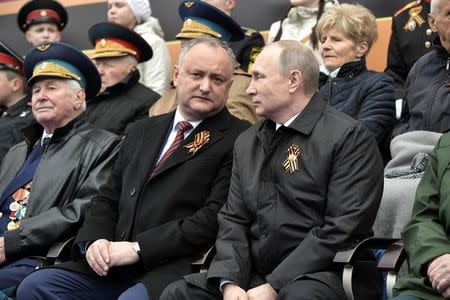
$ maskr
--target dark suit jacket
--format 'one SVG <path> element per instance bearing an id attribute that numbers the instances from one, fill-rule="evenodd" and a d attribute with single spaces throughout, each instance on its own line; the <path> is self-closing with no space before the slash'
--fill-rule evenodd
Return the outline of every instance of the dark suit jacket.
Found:
<path id="1" fill-rule="evenodd" d="M 115 268 L 114 272 L 129 272 L 137 281 L 141 281 L 147 286 L 152 299 L 158 299 L 161 291 L 168 284 L 191 272 L 191 257 L 213 244 L 218 230 L 217 214 L 227 198 L 231 172 L 233 144 L 238 135 L 249 126 L 245 123 L 230 115 L 226 108 L 219 114 L 201 122 L 165 163 L 154 177 L 149 178 L 174 118 L 174 112 L 139 121 L 131 127 L 124 140 L 116 163 L 109 181 L 102 188 L 99 195 L 93 199 L 93 203 L 83 226 L 77 235 L 76 242 L 91 241 L 103 238 L 112 241 L 138 241 L 141 249 L 141 261 L 136 265 L 123 268 Z M 210 141 L 194 154 L 188 153 L 188 149 L 182 146 L 193 142 L 195 134 L 205 130 L 210 132 Z M 76 263 L 72 262 L 66 263 L 63 267 L 93 274 L 84 259 Z"/>

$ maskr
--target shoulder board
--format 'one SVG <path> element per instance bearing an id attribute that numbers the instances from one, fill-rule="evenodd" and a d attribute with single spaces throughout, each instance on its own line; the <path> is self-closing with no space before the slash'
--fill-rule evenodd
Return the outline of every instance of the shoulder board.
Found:
<path id="1" fill-rule="evenodd" d="M 421 0 L 416 0 L 418 1 L 414 1 L 409 3 L 399 10 L 394 14 L 394 17 L 396 17 L 405 11 L 411 8 L 420 4 L 421 2 Z"/>
<path id="2" fill-rule="evenodd" d="M 251 36 L 256 32 L 256 30 L 249 28 L 245 27 L 241 27 L 242 29 L 245 33 L 246 34 L 244 35 Z"/>

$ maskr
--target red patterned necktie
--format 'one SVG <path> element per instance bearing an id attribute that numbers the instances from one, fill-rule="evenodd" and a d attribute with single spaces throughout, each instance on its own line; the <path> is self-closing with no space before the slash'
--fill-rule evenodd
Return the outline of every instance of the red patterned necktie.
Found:
<path id="1" fill-rule="evenodd" d="M 189 122 L 185 121 L 181 121 L 177 123 L 176 127 L 177 131 L 176 136 L 171 145 L 170 146 L 157 163 L 154 168 L 152 172 L 151 177 L 153 177 L 164 163 L 181 144 L 182 143 L 184 139 L 184 132 L 192 128 L 192 126 Z"/>

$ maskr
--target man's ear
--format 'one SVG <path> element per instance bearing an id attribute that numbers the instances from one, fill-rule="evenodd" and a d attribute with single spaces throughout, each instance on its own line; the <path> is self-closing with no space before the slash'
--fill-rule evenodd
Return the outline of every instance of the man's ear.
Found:
<path id="1" fill-rule="evenodd" d="M 23 84 L 21 79 L 17 78 L 15 78 L 10 81 L 10 85 L 13 91 L 16 92 L 23 88 L 22 85 Z"/>
<path id="2" fill-rule="evenodd" d="M 430 28 L 433 32 L 437 32 L 437 28 L 435 24 L 435 18 L 431 13 L 429 14 L 428 15 L 428 21 Z"/>
<path id="3" fill-rule="evenodd" d="M 302 74 L 299 70 L 294 70 L 290 72 L 289 77 L 289 82 L 288 87 L 289 93 L 293 93 L 303 86 L 303 82 L 304 80 Z"/>
<path id="4" fill-rule="evenodd" d="M 362 42 L 358 45 L 357 46 L 356 53 L 358 58 L 360 58 L 364 57 L 367 53 L 369 49 L 369 46 L 367 42 Z"/>
<path id="5" fill-rule="evenodd" d="M 25 37 L 27 41 L 31 44 L 32 44 L 31 34 L 29 30 L 28 29 L 25 33 Z"/>
<path id="6" fill-rule="evenodd" d="M 76 94 L 76 98 L 74 104 L 75 109 L 78 110 L 82 108 L 83 102 L 84 102 L 86 97 L 85 90 L 81 89 L 77 90 L 75 94 Z"/>
<path id="7" fill-rule="evenodd" d="M 233 10 L 236 5 L 236 0 L 224 0 L 226 1 L 226 5 L 227 9 L 231 10 L 229 11 Z"/>
<path id="8" fill-rule="evenodd" d="M 177 86 L 177 82 L 179 74 L 179 67 L 178 65 L 174 65 L 172 77 L 172 80 L 175 87 Z"/>

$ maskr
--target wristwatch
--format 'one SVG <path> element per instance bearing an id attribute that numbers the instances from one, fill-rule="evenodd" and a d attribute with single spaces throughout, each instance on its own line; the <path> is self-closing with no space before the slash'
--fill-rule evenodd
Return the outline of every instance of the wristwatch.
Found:
<path id="1" fill-rule="evenodd" d="M 133 245 L 133 249 L 135 250 L 139 257 L 141 257 L 141 250 L 138 242 L 134 242 Z"/>

